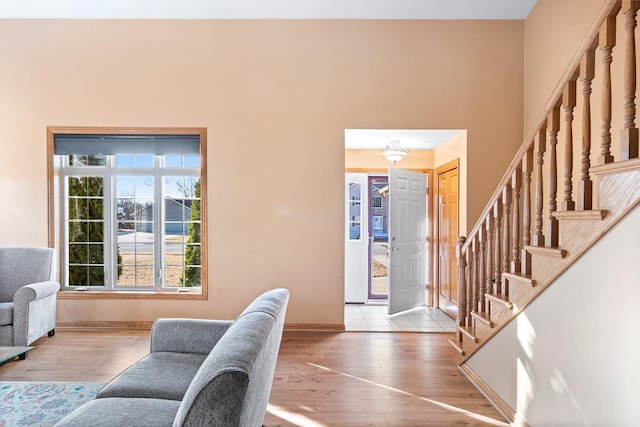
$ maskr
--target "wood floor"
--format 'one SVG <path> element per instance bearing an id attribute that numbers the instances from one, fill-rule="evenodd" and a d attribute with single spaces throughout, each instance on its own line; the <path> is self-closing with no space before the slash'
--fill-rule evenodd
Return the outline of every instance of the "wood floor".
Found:
<path id="1" fill-rule="evenodd" d="M 302 426 L 306 427 L 339 426 L 508 426 L 499 414 L 454 365 L 447 340 L 452 334 L 360 332 L 327 333 L 285 331 L 277 366 L 265 426 Z M 88 381 L 105 382 L 147 353 L 149 346 L 149 331 L 105 331 L 101 330 L 83 331 L 59 329 L 53 338 L 44 337 L 37 341 L 27 360 L 10 362 L 0 367 L 0 381 Z"/>

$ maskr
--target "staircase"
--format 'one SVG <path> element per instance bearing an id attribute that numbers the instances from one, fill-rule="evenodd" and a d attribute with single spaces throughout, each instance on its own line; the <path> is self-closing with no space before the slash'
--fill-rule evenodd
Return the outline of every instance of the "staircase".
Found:
<path id="1" fill-rule="evenodd" d="M 457 249 L 458 269 L 458 309 L 456 338 L 449 341 L 454 348 L 454 360 L 460 366 L 517 315 L 613 226 L 640 203 L 639 131 L 636 125 L 636 50 L 635 39 L 636 18 L 640 4 L 639 0 L 605 0 L 599 16 L 555 90 L 536 124 L 526 138 L 469 236 L 460 238 Z"/>

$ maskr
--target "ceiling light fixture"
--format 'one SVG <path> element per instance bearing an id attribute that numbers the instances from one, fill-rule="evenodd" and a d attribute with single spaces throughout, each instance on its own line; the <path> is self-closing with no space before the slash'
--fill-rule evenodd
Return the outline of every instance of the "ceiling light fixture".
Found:
<path id="1" fill-rule="evenodd" d="M 399 140 L 394 140 L 389 143 L 385 149 L 382 154 L 390 161 L 395 165 L 397 161 L 399 161 L 409 152 L 409 148 L 401 146 Z"/>

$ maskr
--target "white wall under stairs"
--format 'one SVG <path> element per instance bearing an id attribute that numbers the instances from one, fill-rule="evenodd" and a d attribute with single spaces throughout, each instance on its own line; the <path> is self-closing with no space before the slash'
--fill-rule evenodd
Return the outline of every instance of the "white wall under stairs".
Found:
<path id="1" fill-rule="evenodd" d="M 524 420 L 531 426 L 640 426 L 640 289 L 640 206 L 637 206 L 510 323 L 465 363 Z"/>

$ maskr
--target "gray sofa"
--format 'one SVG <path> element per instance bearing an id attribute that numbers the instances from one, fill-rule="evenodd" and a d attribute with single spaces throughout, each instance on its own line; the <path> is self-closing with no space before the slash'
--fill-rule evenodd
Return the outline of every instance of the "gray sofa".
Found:
<path id="1" fill-rule="evenodd" d="M 56 275 L 56 259 L 54 249 L 41 247 L 5 247 L 0 249 L 0 346 L 27 346 L 48 332 L 50 337 L 55 333 L 56 311 L 56 297 L 60 287 Z M 26 353 L 19 358 L 26 357 Z"/>
<path id="2" fill-rule="evenodd" d="M 268 402 L 281 339 L 289 293 L 287 289 L 274 289 L 259 296 L 233 321 L 186 319 L 159 319 L 154 322 L 151 333 L 150 353 L 117 376 L 99 391 L 96 398 L 86 403 L 62 419 L 56 426 L 130 426 L 232 426 L 253 427 L 262 425 Z"/>

